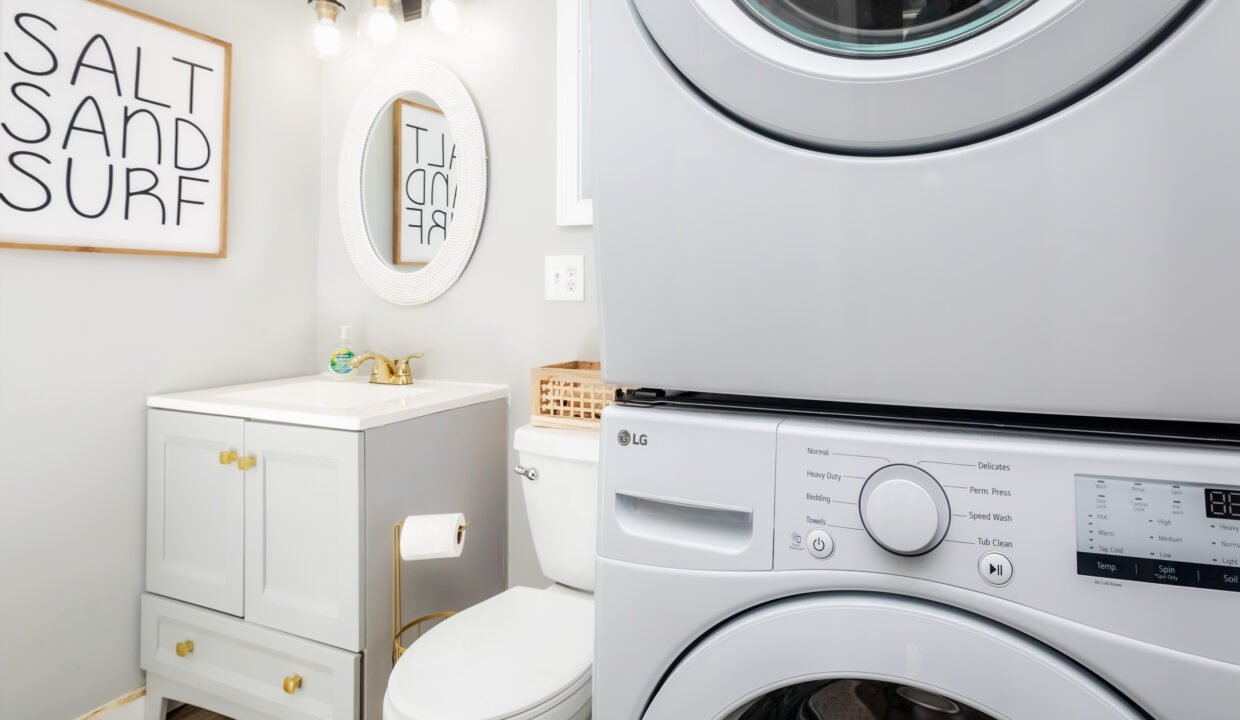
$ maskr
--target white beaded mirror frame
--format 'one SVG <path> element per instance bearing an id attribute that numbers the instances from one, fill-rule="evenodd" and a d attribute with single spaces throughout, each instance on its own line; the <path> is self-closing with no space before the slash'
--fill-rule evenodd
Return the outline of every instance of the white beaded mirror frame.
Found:
<path id="1" fill-rule="evenodd" d="M 450 70 L 436 62 L 416 58 L 387 68 L 361 93 L 348 119 L 341 144 L 338 189 L 338 201 L 341 229 L 349 256 L 356 270 L 370 289 L 385 300 L 398 305 L 418 305 L 431 301 L 448 290 L 461 275 L 473 254 L 485 213 L 487 186 L 487 159 L 484 133 L 478 112 L 466 88 Z M 363 196 L 364 159 L 368 140 L 376 119 L 397 97 L 410 92 L 420 93 L 432 99 L 444 113 L 457 145 L 458 196 L 452 221 L 442 248 L 430 263 L 415 272 L 399 271 L 379 257 L 370 239 L 365 218 Z"/>

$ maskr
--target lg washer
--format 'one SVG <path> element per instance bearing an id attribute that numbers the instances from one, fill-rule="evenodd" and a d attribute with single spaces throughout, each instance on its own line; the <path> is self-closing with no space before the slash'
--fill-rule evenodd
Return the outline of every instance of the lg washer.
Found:
<path id="1" fill-rule="evenodd" d="M 616 384 L 748 396 L 893 405 L 1190 421 L 1240 422 L 1240 334 L 1234 331 L 1240 293 L 1234 170 L 1240 160 L 1240 84 L 1230 81 L 1240 60 L 1240 3 L 1224 0 L 596 0 L 590 3 L 591 87 L 604 375 Z"/>
<path id="2" fill-rule="evenodd" d="M 701 410 L 612 406 L 604 421 L 602 511 L 599 547 L 594 713 L 601 720 L 776 720 L 1219 720 L 1236 717 L 1240 670 L 1240 626 L 1235 617 L 1240 588 L 1240 452 L 1173 442 Z M 621 432 L 644 441 L 622 443 Z"/>

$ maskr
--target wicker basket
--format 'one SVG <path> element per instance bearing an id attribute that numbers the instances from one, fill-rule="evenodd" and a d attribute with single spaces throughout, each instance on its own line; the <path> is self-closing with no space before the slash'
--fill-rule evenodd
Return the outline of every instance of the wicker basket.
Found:
<path id="1" fill-rule="evenodd" d="M 535 368 L 532 372 L 531 402 L 532 424 L 541 427 L 596 430 L 599 426 L 603 409 L 614 400 L 618 387 L 604 384 L 601 378 L 600 363 L 588 361 L 574 361 Z"/>

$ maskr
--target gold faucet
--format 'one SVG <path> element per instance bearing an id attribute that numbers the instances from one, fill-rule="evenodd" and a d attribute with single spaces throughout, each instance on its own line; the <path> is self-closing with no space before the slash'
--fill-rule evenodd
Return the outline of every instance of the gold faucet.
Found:
<path id="1" fill-rule="evenodd" d="M 410 360 L 423 358 L 423 353 L 412 353 L 403 357 L 393 360 L 379 353 L 369 352 L 353 359 L 350 363 L 351 367 L 355 369 L 367 361 L 372 361 L 372 371 L 369 382 L 375 384 L 400 385 L 409 385 L 413 383 L 413 377 L 409 364 Z"/>
<path id="2" fill-rule="evenodd" d="M 425 353 L 411 353 L 395 360 L 396 376 L 395 384 L 402 385 L 413 384 L 413 379 L 412 370 L 410 365 L 410 361 L 423 358 Z"/>

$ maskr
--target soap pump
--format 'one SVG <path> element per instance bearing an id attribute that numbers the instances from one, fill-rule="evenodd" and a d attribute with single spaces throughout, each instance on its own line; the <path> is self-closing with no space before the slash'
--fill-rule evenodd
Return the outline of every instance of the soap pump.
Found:
<path id="1" fill-rule="evenodd" d="M 340 326 L 340 336 L 329 360 L 329 372 L 335 380 L 344 380 L 349 378 L 354 369 L 351 363 L 356 356 L 351 347 L 349 337 L 350 326 Z"/>

